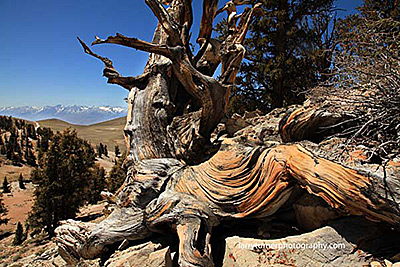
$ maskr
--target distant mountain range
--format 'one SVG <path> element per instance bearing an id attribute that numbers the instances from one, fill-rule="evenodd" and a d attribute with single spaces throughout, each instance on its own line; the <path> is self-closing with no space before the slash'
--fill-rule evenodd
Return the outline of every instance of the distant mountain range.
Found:
<path id="1" fill-rule="evenodd" d="M 69 106 L 57 105 L 55 106 L 33 107 L 32 106 L 16 107 L 8 107 L 0 108 L 0 115 L 12 116 L 15 117 L 28 120 L 35 121 L 47 119 L 57 119 L 65 121 L 72 124 L 84 125 L 88 125 L 105 121 L 125 116 L 127 115 L 127 108 L 123 107 L 119 107 L 101 106 L 97 107 L 93 106 Z"/>

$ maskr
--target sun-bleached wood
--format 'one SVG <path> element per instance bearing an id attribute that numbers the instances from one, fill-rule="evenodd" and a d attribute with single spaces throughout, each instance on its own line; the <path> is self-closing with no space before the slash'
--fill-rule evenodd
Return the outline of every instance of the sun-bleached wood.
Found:
<path id="1" fill-rule="evenodd" d="M 381 221 L 398 226 L 400 217 L 398 206 L 399 195 L 388 198 L 387 187 L 398 186 L 395 179 L 388 179 L 395 182 L 387 186 L 380 176 L 353 169 L 317 156 L 299 144 L 281 144 L 270 147 L 245 145 L 240 138 L 228 138 L 217 144 L 210 142 L 211 134 L 224 116 L 230 93 L 245 54 L 243 43 L 248 28 L 260 5 L 247 6 L 242 14 L 236 14 L 236 5 L 247 4 L 247 1 L 230 1 L 218 12 L 218 0 L 204 0 L 201 24 L 197 41 L 201 46 L 197 55 L 193 55 L 189 45 L 190 32 L 193 21 L 191 0 L 173 0 L 169 1 L 145 0 L 159 22 L 151 42 L 144 41 L 119 34 L 103 39 L 97 37 L 92 45 L 116 44 L 151 53 L 142 75 L 135 77 L 122 77 L 115 68 L 111 60 L 95 53 L 80 39 L 84 52 L 102 61 L 105 66 L 103 74 L 110 82 L 129 90 L 127 122 L 124 131 L 129 152 L 125 163 L 129 167 L 126 180 L 115 196 L 106 195 L 116 203 L 116 210 L 100 224 L 87 224 L 68 220 L 55 230 L 60 253 L 69 264 L 76 264 L 80 258 L 96 258 L 108 250 L 111 245 L 128 240 L 138 240 L 149 237 L 154 232 L 175 231 L 179 238 L 179 266 L 213 266 L 212 251 L 210 241 L 212 230 L 220 221 L 247 218 L 265 218 L 274 214 L 289 198 L 295 186 L 300 186 L 309 193 L 319 196 L 331 206 L 344 214 L 361 215 L 373 220 Z M 303 108 L 287 115 L 279 126 L 284 141 L 302 140 L 311 134 L 306 125 L 318 128 L 323 112 Z M 211 38 L 214 17 L 225 10 L 231 16 L 229 33 L 225 40 L 219 41 Z M 222 65 L 220 79 L 212 78 L 219 64 Z"/>

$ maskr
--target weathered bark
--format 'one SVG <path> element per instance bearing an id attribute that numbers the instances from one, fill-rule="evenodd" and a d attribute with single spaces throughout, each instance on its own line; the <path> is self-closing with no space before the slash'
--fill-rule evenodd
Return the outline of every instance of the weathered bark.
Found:
<path id="1" fill-rule="evenodd" d="M 211 257 L 209 241 L 212 227 L 217 225 L 220 220 L 244 218 L 265 218 L 274 214 L 289 198 L 295 185 L 303 187 L 310 193 L 320 197 L 344 215 L 359 215 L 375 221 L 382 221 L 396 226 L 400 225 L 400 215 L 397 204 L 400 199 L 398 192 L 391 198 L 387 195 L 388 190 L 396 188 L 391 181 L 396 177 L 385 177 L 391 183 L 386 186 L 382 178 L 371 173 L 357 171 L 314 155 L 300 145 L 280 145 L 269 148 L 261 147 L 245 147 L 227 138 L 218 153 L 209 160 L 197 166 L 187 166 L 173 160 L 159 159 L 147 160 L 137 166 L 137 172 L 124 187 L 119 196 L 121 208 L 93 230 L 87 237 L 76 238 L 82 242 L 78 255 L 85 258 L 92 258 L 99 255 L 106 249 L 105 245 L 126 239 L 130 240 L 143 238 L 150 232 L 164 231 L 168 229 L 176 229 L 180 238 L 180 262 L 182 266 L 211 266 Z M 119 215 L 127 209 L 132 209 L 131 217 Z M 142 212 L 138 207 L 144 208 L 145 218 L 138 218 Z M 62 231 L 62 227 L 57 231 Z"/>
<path id="2" fill-rule="evenodd" d="M 254 147 L 242 144 L 240 136 L 225 140 L 218 148 L 210 143 L 210 135 L 224 115 L 229 96 L 245 52 L 242 43 L 258 4 L 251 8 L 246 8 L 243 14 L 237 17 L 235 5 L 242 4 L 247 1 L 229 1 L 224 8 L 230 16 L 230 35 L 221 43 L 211 39 L 212 22 L 217 13 L 218 0 L 205 0 L 200 32 L 198 41 L 202 45 L 197 55 L 193 55 L 189 48 L 190 28 L 192 24 L 191 0 L 162 1 L 171 5 L 167 10 L 158 0 L 145 0 L 159 22 L 151 43 L 117 34 L 104 40 L 97 37 L 93 44 L 113 43 L 149 52 L 149 60 L 142 75 L 135 77 L 123 77 L 114 69 L 112 61 L 93 52 L 83 41 L 79 40 L 86 53 L 99 59 L 105 64 L 104 76 L 108 78 L 108 82 L 117 84 L 129 90 L 127 123 L 124 129 L 129 153 L 127 163 L 129 167 L 126 181 L 116 195 L 117 208 L 107 219 L 97 225 L 86 226 L 69 220 L 56 230 L 60 253 L 69 263 L 74 264 L 81 258 L 95 258 L 107 250 L 110 245 L 127 240 L 137 240 L 150 236 L 152 232 L 176 231 L 179 238 L 179 265 L 184 266 L 213 266 L 210 239 L 213 227 L 221 221 L 245 218 L 265 218 L 274 214 L 289 198 L 295 186 L 300 186 L 311 194 L 318 196 L 343 214 L 359 215 L 398 226 L 400 221 L 398 206 L 399 195 L 384 195 L 395 183 L 387 184 L 382 177 L 365 172 L 355 170 L 314 155 L 310 151 L 298 144 L 286 144 Z M 304 107 L 302 111 L 286 116 L 281 124 L 281 136 L 284 141 L 303 140 L 321 126 L 321 113 Z M 219 63 L 223 65 L 219 81 L 212 77 Z M 328 122 L 322 126 L 329 126 Z"/>
<path id="3" fill-rule="evenodd" d="M 326 138 L 335 134 L 341 126 L 348 125 L 349 123 L 349 117 L 341 114 L 332 113 L 323 108 L 306 104 L 300 107 L 289 109 L 284 118 L 280 121 L 279 128 L 282 141 L 287 142 L 292 142 L 304 140 L 307 140 L 315 142 L 319 142 Z"/>

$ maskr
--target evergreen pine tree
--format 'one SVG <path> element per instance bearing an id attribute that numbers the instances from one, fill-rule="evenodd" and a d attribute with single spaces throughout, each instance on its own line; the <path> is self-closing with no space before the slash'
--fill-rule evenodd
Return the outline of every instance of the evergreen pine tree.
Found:
<path id="1" fill-rule="evenodd" d="M 107 145 L 104 145 L 104 153 L 105 157 L 108 157 L 108 154 Z"/>
<path id="2" fill-rule="evenodd" d="M 10 185 L 8 182 L 7 177 L 4 177 L 3 184 L 2 183 L 3 193 L 9 193 L 11 192 Z"/>
<path id="3" fill-rule="evenodd" d="M 299 93 L 319 83 L 324 73 L 328 71 L 331 65 L 332 49 L 335 43 L 333 38 L 332 27 L 328 27 L 331 20 L 333 0 L 302 1 L 276 0 L 255 0 L 251 3 L 261 2 L 264 16 L 255 18 L 249 29 L 249 36 L 245 42 L 247 60 L 242 63 L 241 70 L 237 79 L 237 86 L 233 89 L 228 112 L 230 113 L 237 112 L 242 113 L 246 110 L 255 110 L 268 111 L 269 109 L 302 102 L 305 96 Z M 217 25 L 217 29 L 220 34 L 224 35 L 227 31 L 224 23 Z"/>
<path id="4" fill-rule="evenodd" d="M 36 165 L 36 158 L 30 146 L 31 145 L 29 145 L 25 147 L 25 160 L 28 165 L 35 167 Z"/>
<path id="5" fill-rule="evenodd" d="M 27 144 L 27 140 L 26 136 L 21 135 L 21 137 L 19 137 L 19 140 L 21 142 L 19 142 L 21 150 L 24 146 L 28 145 Z"/>
<path id="6" fill-rule="evenodd" d="M 19 181 L 18 179 L 19 184 L 19 188 L 22 189 L 26 189 L 24 182 L 22 172 L 19 177 Z"/>
<path id="7" fill-rule="evenodd" d="M 28 137 L 33 139 L 36 140 L 37 138 L 36 131 L 34 125 L 30 124 L 28 124 L 26 128 L 27 130 L 27 135 Z"/>
<path id="8" fill-rule="evenodd" d="M 38 140 L 38 151 L 40 152 L 39 155 L 41 155 L 45 152 L 47 152 L 49 145 L 49 141 L 53 136 L 54 135 L 53 131 L 49 128 L 43 127 L 45 128 L 38 128 L 37 133 L 39 137 Z"/>
<path id="9" fill-rule="evenodd" d="M 120 149 L 118 145 L 116 145 L 115 148 L 115 156 L 118 158 L 119 157 L 121 152 L 120 153 Z"/>
<path id="10" fill-rule="evenodd" d="M 104 148 L 102 143 L 100 143 L 98 147 L 97 145 L 97 154 L 99 158 L 102 158 L 102 156 L 104 153 Z"/>
<path id="11" fill-rule="evenodd" d="M 1 191 L 0 194 L 0 225 L 5 224 L 7 224 L 9 220 L 9 219 L 5 217 L 7 215 L 8 211 L 5 206 L 3 202 L 2 195 Z"/>
<path id="12" fill-rule="evenodd" d="M 102 167 L 96 164 L 91 172 L 92 176 L 89 183 L 88 190 L 88 203 L 92 204 L 96 203 L 103 198 L 101 196 L 100 194 L 106 187 L 105 173 L 105 169 Z"/>
<path id="13" fill-rule="evenodd" d="M 107 190 L 114 193 L 123 183 L 126 177 L 127 169 L 123 164 L 126 156 L 124 153 L 118 160 L 112 168 L 107 179 Z"/>
<path id="14" fill-rule="evenodd" d="M 15 233 L 14 239 L 13 241 L 13 245 L 18 245 L 22 244 L 22 243 L 24 240 L 24 232 L 22 224 L 19 222 L 18 221 L 17 227 Z"/>
<path id="15" fill-rule="evenodd" d="M 37 185 L 34 192 L 35 200 L 32 211 L 29 215 L 28 222 L 31 228 L 35 230 L 44 229 L 50 237 L 54 235 L 54 230 L 58 225 L 58 221 L 66 219 L 73 218 L 87 199 L 83 197 L 82 192 L 86 192 L 89 185 L 90 178 L 92 177 L 91 170 L 93 168 L 95 160 L 95 152 L 89 143 L 79 138 L 75 130 L 68 129 L 61 133 L 57 133 L 49 144 L 48 150 L 39 159 L 38 167 L 32 173 L 32 180 Z"/>
<path id="16" fill-rule="evenodd" d="M 12 160 L 14 166 L 15 165 L 20 165 L 22 159 L 22 155 L 20 143 L 18 141 L 18 133 L 15 127 L 10 128 L 10 136 L 6 146 L 6 153 L 7 159 Z"/>
<path id="17" fill-rule="evenodd" d="M 25 162 L 28 162 L 29 154 L 29 147 L 30 146 L 26 145 L 24 150 L 24 154 Z M 27 142 L 26 143 L 27 145 Z"/>
<path id="18" fill-rule="evenodd" d="M 12 117 L 8 116 L 0 116 L 0 126 L 3 130 L 8 131 L 10 131 L 13 126 L 13 124 Z"/>
<path id="19" fill-rule="evenodd" d="M 12 160 L 15 152 L 16 151 L 17 139 L 15 132 L 15 128 L 13 128 L 10 133 L 10 136 L 7 143 L 6 148 L 6 153 L 7 159 Z"/>
<path id="20" fill-rule="evenodd" d="M 6 148 L 5 144 L 6 145 L 5 141 L 4 141 L 2 136 L 0 134 L 0 154 L 5 155 L 6 153 Z"/>

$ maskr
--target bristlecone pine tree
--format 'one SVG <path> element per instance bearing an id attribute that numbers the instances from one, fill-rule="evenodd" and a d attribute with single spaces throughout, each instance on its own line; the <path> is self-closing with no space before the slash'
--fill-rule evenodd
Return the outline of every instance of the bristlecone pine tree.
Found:
<path id="1" fill-rule="evenodd" d="M 12 117 L 8 116 L 0 116 L 0 128 L 6 131 L 10 131 L 13 125 Z"/>
<path id="2" fill-rule="evenodd" d="M 105 148 L 103 144 L 101 143 L 96 147 L 97 151 L 97 156 L 100 158 L 102 158 L 102 155 L 105 155 Z"/>
<path id="3" fill-rule="evenodd" d="M 126 177 L 127 168 L 124 166 L 124 162 L 126 155 L 126 154 L 120 157 L 115 163 L 108 175 L 106 180 L 107 184 L 107 190 L 112 193 L 116 192 L 118 188 L 120 188 L 124 181 Z"/>
<path id="4" fill-rule="evenodd" d="M 18 182 L 19 182 L 19 188 L 22 189 L 26 189 L 23 178 L 23 176 L 24 175 L 20 174 Z"/>
<path id="5" fill-rule="evenodd" d="M 4 177 L 3 183 L 2 185 L 3 193 L 9 193 L 11 192 L 10 185 L 7 179 L 7 177 Z"/>
<path id="6" fill-rule="evenodd" d="M 106 173 L 104 168 L 96 164 L 92 169 L 91 172 L 92 173 L 87 190 L 87 199 L 88 203 L 92 204 L 96 203 L 102 199 L 101 196 L 101 192 L 106 189 Z"/>
<path id="7" fill-rule="evenodd" d="M 290 199 L 293 190 L 298 186 L 324 199 L 331 207 L 349 214 L 362 215 L 394 225 L 400 225 L 400 211 L 396 209 L 392 199 L 384 190 L 376 190 L 385 183 L 378 176 L 371 180 L 369 175 L 316 156 L 299 144 L 284 144 L 264 146 L 254 146 L 253 136 L 229 138 L 213 143 L 210 137 L 225 114 L 231 91 L 235 84 L 236 76 L 246 52 L 243 43 L 250 23 L 259 12 L 261 5 L 247 6 L 239 17 L 236 7 L 249 1 L 229 0 L 218 13 L 218 0 L 204 0 L 202 17 L 197 41 L 200 47 L 197 53 L 192 52 L 190 41 L 193 18 L 191 0 L 145 0 L 159 22 L 151 42 L 144 41 L 119 34 L 103 39 L 97 37 L 92 45 L 116 44 L 151 53 L 142 75 L 135 77 L 123 77 L 114 67 L 112 61 L 93 52 L 83 41 L 79 39 L 86 53 L 102 61 L 106 65 L 103 73 L 109 83 L 118 84 L 129 91 L 127 123 L 124 129 L 129 152 L 124 162 L 127 170 L 124 183 L 115 194 L 116 208 L 108 218 L 95 225 L 70 220 L 56 229 L 58 247 L 64 259 L 70 264 L 76 264 L 82 258 L 98 258 L 113 245 L 125 240 L 138 240 L 148 238 L 154 232 L 176 231 L 179 240 L 178 263 L 182 266 L 214 266 L 211 251 L 211 236 L 213 228 L 221 221 L 248 218 L 266 218 L 271 216 Z M 223 10 L 227 11 L 228 35 L 220 41 L 211 38 L 214 18 Z M 298 121 L 296 116 L 287 115 L 281 128 L 286 137 L 296 130 L 305 127 L 318 116 L 306 116 L 304 120 Z M 221 72 L 218 79 L 213 78 L 220 64 Z M 61 159 L 50 163 L 56 165 L 63 164 Z M 388 187 L 393 186 L 392 179 L 388 179 Z M 287 123 L 294 123 L 293 127 L 286 127 Z"/>
<path id="8" fill-rule="evenodd" d="M 7 143 L 6 148 L 6 153 L 7 159 L 11 160 L 14 166 L 15 165 L 19 165 L 21 164 L 22 156 L 22 152 L 20 144 L 18 141 L 18 137 L 19 137 L 17 129 L 13 126 L 10 129 L 10 136 Z"/>
<path id="9" fill-rule="evenodd" d="M 107 145 L 104 145 L 104 153 L 105 157 L 108 157 L 108 152 Z"/>
<path id="10" fill-rule="evenodd" d="M 43 127 L 45 128 L 40 127 L 37 132 L 38 136 L 37 147 L 39 158 L 45 152 L 47 152 L 49 145 L 49 141 L 53 136 L 54 134 L 50 128 Z"/>
<path id="11" fill-rule="evenodd" d="M 249 38 L 245 39 L 246 57 L 247 61 L 243 61 L 237 82 L 238 84 L 233 93 L 229 107 L 229 112 L 241 112 L 258 109 L 262 111 L 287 105 L 303 103 L 305 90 L 315 86 L 328 74 L 331 63 L 332 54 L 335 44 L 334 27 L 335 21 L 333 0 L 303 1 L 273 0 L 261 0 L 264 14 L 263 18 L 256 18 L 250 26 L 249 31 Z M 221 23 L 217 29 L 221 30 Z M 221 33 L 226 34 L 223 30 Z"/>
<path id="12" fill-rule="evenodd" d="M 9 220 L 6 216 L 8 212 L 8 211 L 3 202 L 2 196 L 3 197 L 2 193 L 0 191 L 0 225 L 5 224 L 7 224 Z"/>
<path id="13" fill-rule="evenodd" d="M 14 239 L 13 241 L 13 245 L 19 245 L 23 243 L 24 239 L 24 230 L 22 224 L 19 222 L 18 221 L 17 227 L 15 233 Z"/>
<path id="14" fill-rule="evenodd" d="M 83 192 L 87 192 L 92 176 L 91 170 L 94 166 L 95 158 L 95 152 L 89 143 L 77 137 L 77 133 L 68 129 L 62 133 L 58 133 L 52 138 L 48 149 L 40 159 L 38 166 L 32 173 L 32 180 L 36 185 L 34 194 L 35 200 L 32 210 L 29 216 L 29 223 L 32 229 L 43 229 L 51 236 L 53 236 L 54 230 L 58 225 L 59 220 L 73 218 L 78 211 L 79 207 L 84 204 L 87 199 Z"/>
<path id="15" fill-rule="evenodd" d="M 115 153 L 115 157 L 119 158 L 117 157 L 119 157 L 121 152 L 120 153 L 120 149 L 118 145 L 114 147 L 116 148 L 114 149 Z"/>

